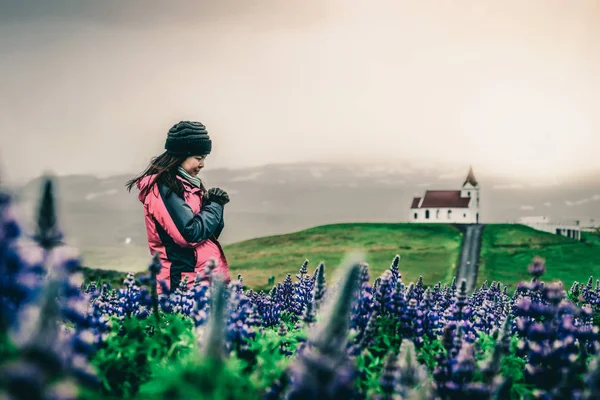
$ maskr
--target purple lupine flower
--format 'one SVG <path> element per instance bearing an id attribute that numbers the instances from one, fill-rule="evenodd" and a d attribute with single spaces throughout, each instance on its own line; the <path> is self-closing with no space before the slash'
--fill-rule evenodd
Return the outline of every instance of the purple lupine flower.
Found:
<path id="1" fill-rule="evenodd" d="M 308 268 L 307 268 L 309 260 L 307 258 L 304 262 L 299 272 L 296 276 L 298 280 L 294 285 L 294 293 L 293 297 L 294 301 L 292 303 L 290 311 L 299 317 L 304 315 L 307 304 L 312 300 L 314 283 L 311 277 L 307 276 Z"/>
<path id="2" fill-rule="evenodd" d="M 584 378 L 584 386 L 585 388 L 582 394 L 582 400 L 588 400 L 597 399 L 600 392 L 600 357 L 595 355 L 591 360 L 586 374 Z"/>
<path id="3" fill-rule="evenodd" d="M 421 309 L 418 308 L 417 300 L 415 298 L 411 298 L 406 306 L 406 310 L 403 314 L 403 320 L 402 331 L 405 338 L 412 339 L 416 347 L 420 347 L 424 344 L 423 337 L 425 332 L 423 326 L 424 315 Z"/>
<path id="4" fill-rule="evenodd" d="M 253 339 L 256 334 L 255 328 L 260 325 L 261 320 L 258 318 L 256 307 L 243 292 L 241 281 L 232 281 L 229 286 L 230 292 L 228 303 L 228 319 L 226 325 L 226 344 L 229 351 L 236 351 L 239 356 L 243 357 L 248 348 L 248 340 Z"/>
<path id="5" fill-rule="evenodd" d="M 273 299 L 272 295 L 266 295 L 261 292 L 250 297 L 251 301 L 256 305 L 257 312 L 259 317 L 262 321 L 262 325 L 265 327 L 270 327 L 278 325 L 280 322 L 280 318 L 281 311 L 279 303 Z"/>
<path id="6" fill-rule="evenodd" d="M 199 337 L 200 345 L 203 356 L 218 362 L 222 362 L 226 355 L 226 343 L 225 343 L 227 303 L 227 290 L 225 285 L 219 278 L 212 280 L 211 292 L 211 303 L 209 321 L 202 329 L 202 333 Z"/>
<path id="7" fill-rule="evenodd" d="M 325 265 L 322 261 L 315 270 L 314 287 L 315 287 L 314 296 L 315 303 L 317 310 L 318 310 L 325 299 L 327 288 L 326 289 L 325 269 Z"/>
<path id="8" fill-rule="evenodd" d="M 380 396 L 376 396 L 374 400 L 390 400 L 394 399 L 394 394 L 398 385 L 398 379 L 399 371 L 396 354 L 392 351 L 389 351 L 385 358 L 383 368 L 381 373 L 379 382 L 382 395 Z"/>
<path id="9" fill-rule="evenodd" d="M 454 298 L 454 304 L 446 310 L 445 314 L 444 314 L 446 321 L 452 321 L 458 325 L 461 329 L 465 340 L 472 344 L 476 340 L 478 335 L 473 326 L 473 322 L 471 320 L 472 310 L 470 306 L 466 289 L 466 282 L 463 278 L 461 282 L 459 291 Z"/>
<path id="10" fill-rule="evenodd" d="M 374 308 L 382 315 L 394 315 L 394 295 L 396 287 L 394 276 L 390 270 L 386 270 L 380 280 L 377 289 L 374 293 Z"/>
<path id="11" fill-rule="evenodd" d="M 473 345 L 469 343 L 465 343 L 461 347 L 452 367 L 452 382 L 460 388 L 463 387 L 472 381 L 476 368 L 476 363 L 474 357 L 474 350 Z"/>
<path id="12" fill-rule="evenodd" d="M 526 357 L 525 379 L 527 383 L 534 385 L 539 396 L 550 398 L 561 398 L 567 390 L 577 393 L 583 389 L 575 377 L 585 371 L 585 364 L 581 355 L 586 353 L 591 348 L 589 340 L 596 341 L 597 330 L 589 329 L 584 321 L 588 320 L 587 313 L 564 299 L 566 294 L 561 283 L 546 284 L 539 279 L 545 268 L 537 259 L 530 270 L 533 276 L 531 283 L 519 285 L 518 298 L 515 302 L 514 311 L 516 318 L 514 329 L 521 338 L 518 347 L 518 354 Z"/>
<path id="13" fill-rule="evenodd" d="M 32 363 L 45 364 L 46 356 L 59 361 L 62 370 L 68 375 L 77 379 L 80 384 L 95 385 L 99 383 L 95 372 L 88 363 L 88 357 L 100 340 L 99 330 L 103 327 L 91 316 L 90 295 L 81 292 L 80 287 L 83 280 L 80 271 L 81 265 L 79 257 L 75 255 L 74 249 L 68 248 L 62 241 L 63 235 L 57 224 L 52 180 L 46 176 L 37 218 L 37 230 L 33 237 L 42 250 L 44 267 L 48 272 L 45 293 L 40 304 L 40 317 L 37 322 L 32 335 L 26 338 L 22 349 L 24 353 L 32 352 L 37 355 L 27 361 Z M 72 322 L 73 329 L 65 329 L 63 321 Z M 35 358 L 45 353 L 42 358 Z"/>
<path id="14" fill-rule="evenodd" d="M 305 311 L 303 318 L 303 322 L 309 327 L 313 325 L 313 324 L 316 320 L 316 312 L 317 312 L 315 303 L 314 298 L 313 300 L 311 295 L 311 300 L 309 300 L 306 306 Z"/>
<path id="15" fill-rule="evenodd" d="M 276 297 L 276 301 L 279 302 L 282 311 L 290 311 L 294 309 L 294 288 L 291 276 L 289 273 L 286 277 L 282 283 L 277 285 Z"/>
<path id="16" fill-rule="evenodd" d="M 291 356 L 295 353 L 288 348 L 289 342 L 290 341 L 284 340 L 288 333 L 288 330 L 286 324 L 282 321 L 281 321 L 278 328 L 277 333 L 281 339 L 280 341 L 279 348 L 279 352 L 287 356 Z"/>
<path id="17" fill-rule="evenodd" d="M 420 275 L 414 288 L 414 297 L 417 301 L 417 303 L 421 303 L 423 299 L 424 292 L 425 290 L 424 288 L 422 276 L 421 277 Z"/>
<path id="18" fill-rule="evenodd" d="M 484 300 L 483 304 L 479 308 L 478 306 L 473 314 L 473 327 L 477 332 L 489 334 L 492 329 L 496 328 L 497 322 L 492 303 L 488 300 Z"/>
<path id="19" fill-rule="evenodd" d="M 52 272 L 48 278 L 45 292 L 40 304 L 39 318 L 35 320 L 30 333 L 24 337 L 19 346 L 20 356 L 16 362 L 5 366 L 5 375 L 20 379 L 10 371 L 18 365 L 22 365 L 26 368 L 34 369 L 47 376 L 69 377 L 74 378 L 78 384 L 92 387 L 99 383 L 95 372 L 88 363 L 88 355 L 94 351 L 98 340 L 90 323 L 91 318 L 86 318 L 88 300 L 83 295 L 79 296 L 70 290 L 74 287 L 78 291 L 78 285 L 73 285 L 69 275 L 71 263 L 62 248 L 50 250 L 51 256 L 46 258 L 49 268 Z M 74 329 L 64 329 L 63 319 L 74 323 Z M 16 383 L 9 378 L 8 386 L 13 387 Z M 47 387 L 39 388 L 40 394 L 46 392 Z M 16 398 L 20 398 L 18 392 L 13 394 Z"/>
<path id="20" fill-rule="evenodd" d="M 408 294 L 405 289 L 406 289 L 404 284 L 401 280 L 397 280 L 396 286 L 393 295 L 391 313 L 394 317 L 398 318 L 402 323 L 405 322 L 404 319 L 405 310 L 408 299 Z"/>
<path id="21" fill-rule="evenodd" d="M 352 263 L 345 276 L 343 284 L 335 302 L 328 311 L 325 319 L 318 323 L 304 351 L 298 354 L 291 366 L 290 373 L 290 387 L 286 398 L 292 400 L 309 398 L 330 399 L 353 399 L 358 396 L 353 382 L 357 373 L 354 364 L 346 352 L 348 331 L 350 323 L 349 319 L 353 300 L 359 288 L 358 281 L 361 267 L 359 263 Z"/>
<path id="22" fill-rule="evenodd" d="M 545 273 L 546 269 L 546 267 L 543 259 L 539 257 L 535 257 L 532 263 L 528 268 L 529 273 L 533 276 L 533 278 L 537 280 L 538 279 Z"/>
<path id="23" fill-rule="evenodd" d="M 362 334 L 373 311 L 374 304 L 373 299 L 373 290 L 369 283 L 369 265 L 366 263 L 361 263 L 361 272 L 359 280 L 361 286 L 360 293 L 357 299 L 353 302 L 351 318 L 350 324 L 350 328 L 359 332 L 358 336 L 358 340 Z"/>
<path id="24" fill-rule="evenodd" d="M 502 329 L 491 354 L 487 360 L 486 359 L 481 369 L 483 380 L 486 385 L 491 385 L 495 376 L 497 375 L 500 370 L 502 356 L 509 353 L 510 347 L 510 336 L 511 318 L 507 317 L 503 324 Z"/>
<path id="25" fill-rule="evenodd" d="M 428 373 L 424 366 L 417 361 L 414 343 L 409 340 L 404 339 L 401 344 L 400 351 L 398 358 L 398 363 L 397 392 L 402 399 L 412 398 L 415 388 L 420 386 L 427 382 L 428 378 Z M 425 392 L 424 395 L 429 394 Z"/>
<path id="26" fill-rule="evenodd" d="M 210 299 L 209 299 L 211 283 L 208 279 L 203 279 L 200 273 L 197 273 L 196 278 L 192 286 L 190 294 L 193 305 L 191 315 L 195 322 L 196 327 L 204 323 L 207 316 L 207 312 L 210 307 Z"/>
<path id="27" fill-rule="evenodd" d="M 400 255 L 396 254 L 390 266 L 389 270 L 391 271 L 392 287 L 395 287 L 397 282 L 401 277 L 401 275 L 399 271 L 399 267 Z"/>
<path id="28" fill-rule="evenodd" d="M 442 398 L 448 394 L 447 386 L 452 378 L 452 367 L 455 362 L 455 358 L 458 353 L 458 348 L 456 348 L 454 339 L 457 329 L 455 324 L 448 324 L 443 328 L 442 343 L 447 352 L 439 352 L 435 357 L 437 362 L 433 372 L 433 387 Z"/>
<path id="29" fill-rule="evenodd" d="M 569 294 L 572 298 L 577 299 L 579 299 L 581 292 L 582 287 L 579 282 L 575 281 L 574 281 L 570 289 L 569 290 Z"/>
<path id="30" fill-rule="evenodd" d="M 42 293 L 43 287 L 43 277 L 47 271 L 41 263 L 41 250 L 37 260 L 27 259 L 19 246 L 19 242 L 22 237 L 21 229 L 14 215 L 14 209 L 11 196 L 2 190 L 0 194 L 0 334 L 10 329 L 15 334 L 15 338 L 21 336 L 19 332 L 22 327 L 21 322 L 18 317 L 21 310 L 30 306 L 34 308 Z M 37 246 L 30 253 L 37 251 Z"/>
<path id="31" fill-rule="evenodd" d="M 135 281 L 134 273 L 129 272 L 123 283 L 124 287 L 119 288 L 118 293 L 118 299 L 120 308 L 118 316 L 121 318 L 135 316 L 139 315 L 143 309 L 142 302 L 142 293 L 140 288 Z"/>
<path id="32" fill-rule="evenodd" d="M 160 256 L 160 252 L 155 252 L 149 265 L 147 275 L 140 275 L 140 281 L 141 283 L 150 287 L 150 291 L 142 287 L 140 299 L 141 304 L 145 306 L 145 310 L 142 310 L 142 314 L 147 314 L 151 309 L 154 316 L 156 326 L 158 326 L 160 317 L 159 312 L 159 304 L 158 287 L 159 283 L 157 280 L 157 275 L 159 274 L 161 267 Z M 165 281 L 159 282 L 163 287 L 167 285 Z M 163 292 L 168 294 L 168 291 Z"/>
<path id="33" fill-rule="evenodd" d="M 430 338 L 434 338 L 442 334 L 442 330 L 443 326 L 442 321 L 442 311 L 437 301 L 435 301 L 431 290 L 428 288 L 425 293 L 421 308 L 425 312 L 424 321 L 424 331 Z"/>
<path id="34" fill-rule="evenodd" d="M 373 293 L 376 293 L 381 282 L 382 278 L 381 276 L 375 279 L 373 286 Z"/>
<path id="35" fill-rule="evenodd" d="M 189 317 L 194 309 L 194 298 L 193 293 L 188 284 L 188 278 L 186 275 L 181 281 L 177 288 L 169 294 L 169 303 L 170 307 L 169 309 L 171 313 L 178 313 Z"/>

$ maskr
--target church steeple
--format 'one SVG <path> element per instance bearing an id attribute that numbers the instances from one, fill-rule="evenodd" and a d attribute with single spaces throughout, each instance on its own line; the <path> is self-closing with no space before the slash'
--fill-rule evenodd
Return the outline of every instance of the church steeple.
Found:
<path id="1" fill-rule="evenodd" d="M 468 183 L 472 185 L 473 187 L 477 187 L 478 185 L 478 183 L 474 175 L 473 170 L 471 165 L 466 179 L 463 184 L 463 188 Z"/>

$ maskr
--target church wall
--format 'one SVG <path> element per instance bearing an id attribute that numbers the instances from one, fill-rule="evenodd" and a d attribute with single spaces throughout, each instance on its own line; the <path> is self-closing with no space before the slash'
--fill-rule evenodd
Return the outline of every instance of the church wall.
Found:
<path id="1" fill-rule="evenodd" d="M 476 218 L 477 210 L 475 209 L 461 208 L 425 208 L 421 209 L 410 209 L 409 222 L 418 223 L 476 223 Z M 429 211 L 429 219 L 426 218 L 427 211 Z"/>

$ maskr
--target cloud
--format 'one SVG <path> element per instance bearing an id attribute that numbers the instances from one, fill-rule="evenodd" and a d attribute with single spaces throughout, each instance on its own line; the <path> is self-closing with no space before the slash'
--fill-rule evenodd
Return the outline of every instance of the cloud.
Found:
<path id="1" fill-rule="evenodd" d="M 547 207 L 551 207 L 551 202 L 547 202 L 543 203 L 543 205 Z"/>
<path id="2" fill-rule="evenodd" d="M 112 195 L 114 195 L 118 193 L 117 189 L 112 189 L 102 192 L 96 192 L 88 193 L 85 197 L 86 200 L 92 200 L 98 197 Z"/>
<path id="3" fill-rule="evenodd" d="M 400 180 L 388 179 L 380 179 L 376 180 L 377 183 L 381 183 L 387 185 L 401 185 L 406 183 L 406 181 L 404 180 L 398 179 Z"/>
<path id="4" fill-rule="evenodd" d="M 547 187 L 556 186 L 560 184 L 562 182 L 556 181 L 550 181 L 546 182 L 538 182 L 530 183 L 529 186 L 532 187 Z"/>
<path id="5" fill-rule="evenodd" d="M 459 172 L 449 173 L 448 173 L 438 176 L 438 179 L 441 180 L 451 180 L 460 179 L 465 177 L 465 175 L 464 171 Z"/>
<path id="6" fill-rule="evenodd" d="M 0 79 L 0 131 L 23 133 L 0 138 L 0 163 L 21 166 L 9 171 L 9 178 L 31 177 L 50 167 L 56 174 L 110 172 L 129 173 L 142 168 L 155 151 L 161 151 L 166 131 L 177 119 L 198 118 L 207 125 L 217 151 L 210 167 L 238 168 L 284 162 L 303 162 L 309 159 L 343 159 L 364 169 L 359 157 L 395 159 L 402 175 L 428 172 L 439 162 L 455 165 L 475 164 L 476 177 L 484 169 L 534 180 L 597 166 L 598 117 L 588 105 L 596 98 L 598 59 L 592 50 L 598 32 L 597 11 L 592 4 L 574 9 L 567 4 L 541 5 L 539 17 L 532 23 L 533 8 L 487 3 L 485 11 L 439 3 L 434 10 L 424 2 L 382 2 L 376 7 L 364 2 L 254 0 L 183 0 L 175 2 L 156 0 L 56 0 L 4 2 L 0 14 L 0 47 L 5 56 Z M 454 167 L 445 169 L 441 179 L 463 179 L 468 169 L 458 172 Z M 43 162 L 21 163 L 23 154 Z M 561 92 L 562 96 L 548 96 L 544 91 Z M 498 37 L 500 26 L 510 27 Z M 432 172 L 431 181 L 443 173 Z M 569 79 L 556 81 L 557 74 Z M 518 79 L 523 85 L 509 85 Z M 86 126 L 84 138 L 79 127 Z"/>
<path id="7" fill-rule="evenodd" d="M 520 209 L 523 210 L 534 210 L 535 208 L 535 207 L 527 205 L 524 205 L 520 206 Z"/>
<path id="8" fill-rule="evenodd" d="M 248 175 L 240 176 L 235 177 L 231 179 L 231 182 L 235 182 L 248 181 L 256 180 L 259 176 L 263 174 L 262 170 Z"/>
<path id="9" fill-rule="evenodd" d="M 316 178 L 320 178 L 324 176 L 324 172 L 326 172 L 330 171 L 331 168 L 327 167 L 311 167 L 310 170 L 311 175 Z"/>
<path id="10" fill-rule="evenodd" d="M 600 199 L 600 194 L 596 194 L 588 198 L 586 198 L 574 201 L 566 200 L 565 203 L 568 206 L 574 206 L 583 204 L 595 201 L 599 201 Z"/>
<path id="11" fill-rule="evenodd" d="M 523 185 L 522 184 L 514 183 L 512 184 L 503 184 L 493 185 L 493 189 L 501 190 L 506 189 L 519 189 L 523 188 Z"/>

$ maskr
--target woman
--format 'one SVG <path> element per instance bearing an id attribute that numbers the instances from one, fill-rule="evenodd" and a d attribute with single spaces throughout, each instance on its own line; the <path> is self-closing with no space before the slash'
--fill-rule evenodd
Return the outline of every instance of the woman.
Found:
<path id="1" fill-rule="evenodd" d="M 188 288 L 192 285 L 198 272 L 205 278 L 207 264 L 212 258 L 218 263 L 212 274 L 219 273 L 226 283 L 230 281 L 228 264 L 223 250 L 218 240 L 224 226 L 224 207 L 229 201 L 228 193 L 219 188 L 211 188 L 208 192 L 197 175 L 204 166 L 204 160 L 211 151 L 212 143 L 204 125 L 200 122 L 182 121 L 173 126 L 168 133 L 165 144 L 166 151 L 153 159 L 145 171 L 135 178 L 127 182 L 126 186 L 129 192 L 134 184 L 140 189 L 138 199 L 144 204 L 145 222 L 150 254 L 160 253 L 161 269 L 156 279 L 163 280 L 171 291 L 176 289 L 184 278 L 188 277 Z M 162 292 L 160 284 L 157 291 Z"/>

